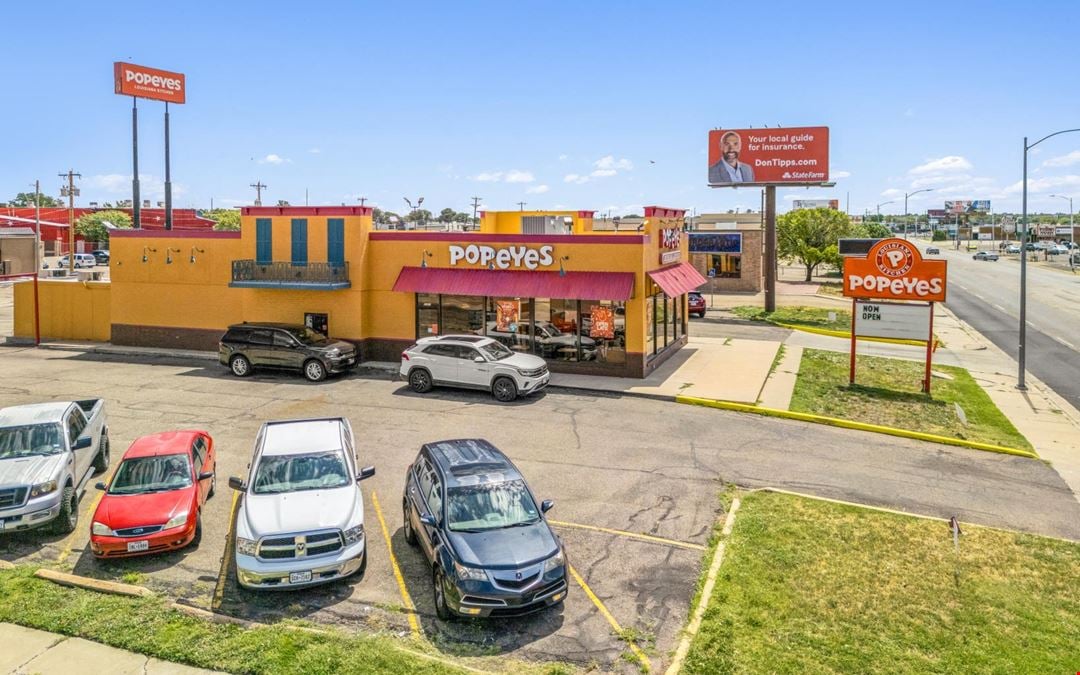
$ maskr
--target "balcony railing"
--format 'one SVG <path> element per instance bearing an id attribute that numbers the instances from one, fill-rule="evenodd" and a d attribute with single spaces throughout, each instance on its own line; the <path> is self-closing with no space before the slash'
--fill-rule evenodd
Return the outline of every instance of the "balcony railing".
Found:
<path id="1" fill-rule="evenodd" d="M 322 262 L 299 264 L 279 261 L 269 262 L 261 262 L 250 260 L 232 260 L 232 275 L 230 285 L 234 287 L 307 289 L 330 290 L 350 288 L 349 271 L 349 262 L 339 264 Z"/>

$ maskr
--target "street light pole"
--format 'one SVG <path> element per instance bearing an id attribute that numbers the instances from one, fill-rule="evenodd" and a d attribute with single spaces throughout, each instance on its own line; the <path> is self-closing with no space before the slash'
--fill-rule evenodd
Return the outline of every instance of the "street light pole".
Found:
<path id="1" fill-rule="evenodd" d="M 1073 198 L 1068 196 L 1054 195 L 1050 195 L 1050 197 L 1057 198 L 1066 199 L 1069 203 L 1070 244 L 1069 259 L 1072 260 L 1073 248 L 1075 245 L 1075 236 L 1073 226 Z"/>
<path id="2" fill-rule="evenodd" d="M 908 200 L 910 196 L 923 192 L 933 191 L 933 188 L 926 188 L 907 193 L 904 195 L 904 213 L 905 217 L 904 224 L 905 239 L 909 238 L 908 237 Z M 917 233 L 917 226 L 916 229 L 916 235 Z"/>
<path id="3" fill-rule="evenodd" d="M 881 206 L 893 203 L 896 201 L 894 200 L 891 200 L 877 204 L 876 209 L 878 220 L 880 223 L 880 215 L 881 217 L 880 208 Z"/>

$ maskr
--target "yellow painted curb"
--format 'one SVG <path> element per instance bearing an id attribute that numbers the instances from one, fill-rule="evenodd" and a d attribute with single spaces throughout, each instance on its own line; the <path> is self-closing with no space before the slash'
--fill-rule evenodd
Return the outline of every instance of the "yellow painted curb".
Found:
<path id="1" fill-rule="evenodd" d="M 851 334 L 847 331 L 841 331 L 793 324 L 774 322 L 769 322 L 775 325 L 793 330 L 834 337 L 838 337 L 850 340 Z M 863 341 L 867 341 L 916 346 L 925 346 L 925 342 L 915 340 L 892 338 L 868 337 L 859 337 L 858 340 Z M 940 346 L 940 340 L 938 340 L 938 346 Z"/>
<path id="2" fill-rule="evenodd" d="M 675 396 L 676 402 L 681 403 L 756 414 L 822 424 L 913 439 L 1035 459 L 1039 459 L 1038 455 L 1031 451 L 1013 448 L 920 432 L 806 413 L 762 407 L 755 405 L 685 396 Z"/>

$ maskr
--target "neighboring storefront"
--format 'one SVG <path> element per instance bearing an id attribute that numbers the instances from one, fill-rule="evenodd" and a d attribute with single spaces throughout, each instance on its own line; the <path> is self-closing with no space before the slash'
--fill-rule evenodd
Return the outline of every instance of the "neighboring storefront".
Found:
<path id="1" fill-rule="evenodd" d="M 613 233 L 592 231 L 592 212 L 484 212 L 478 233 L 373 231 L 370 207 L 244 207 L 239 233 L 126 231 L 113 235 L 110 329 L 113 343 L 213 349 L 226 326 L 244 321 L 303 322 L 360 345 L 363 360 L 398 360 L 401 351 L 421 337 L 456 333 L 487 334 L 513 349 L 545 357 L 552 370 L 643 377 L 687 342 L 686 293 L 706 282 L 689 262 L 682 210 L 649 207 L 639 231 Z M 21 294 L 17 293 L 16 333 L 23 329 Z"/>
<path id="2" fill-rule="evenodd" d="M 727 221 L 699 223 L 688 234 L 689 259 L 694 268 L 708 280 L 699 290 L 703 292 L 760 292 L 763 287 L 762 265 L 763 241 L 759 214 L 726 214 L 732 217 Z M 747 221 L 746 215 L 753 215 L 757 221 Z"/>

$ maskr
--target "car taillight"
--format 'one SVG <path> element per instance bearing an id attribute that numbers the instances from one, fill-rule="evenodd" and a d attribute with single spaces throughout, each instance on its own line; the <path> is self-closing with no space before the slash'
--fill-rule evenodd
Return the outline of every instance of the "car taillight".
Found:
<path id="1" fill-rule="evenodd" d="M 406 361 L 410 361 L 408 353 L 409 352 L 403 351 L 401 355 L 402 359 Z"/>

